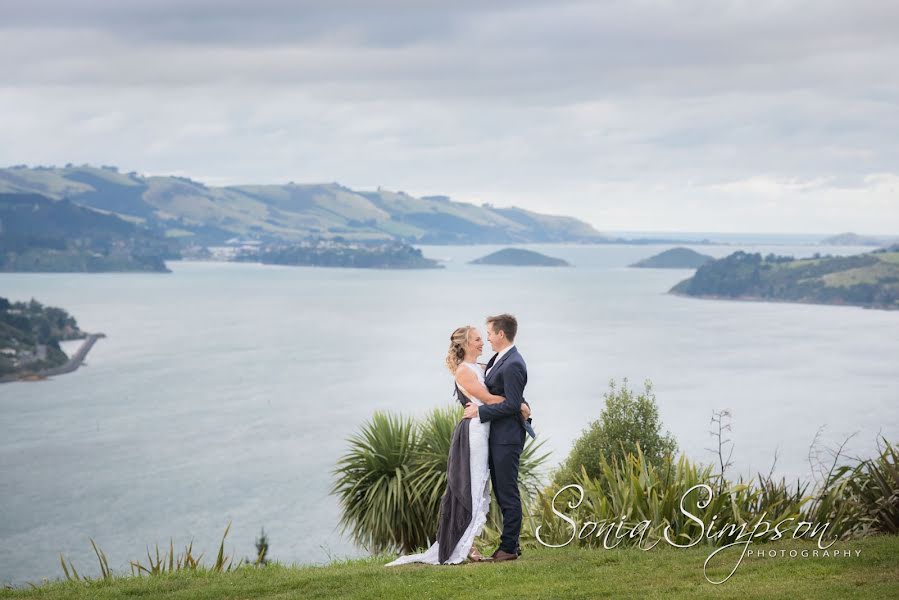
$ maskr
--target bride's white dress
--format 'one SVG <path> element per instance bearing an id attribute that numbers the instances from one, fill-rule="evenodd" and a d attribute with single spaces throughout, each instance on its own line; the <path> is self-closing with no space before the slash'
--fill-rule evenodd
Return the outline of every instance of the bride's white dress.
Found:
<path id="1" fill-rule="evenodd" d="M 475 539 L 485 525 L 490 504 L 488 453 L 489 452 L 488 441 L 490 429 L 490 422 L 483 423 L 477 418 L 469 419 L 469 439 L 472 509 L 473 515 L 470 523 L 447 562 L 452 565 L 463 562 L 467 557 Z M 424 553 L 402 556 L 385 566 L 392 566 L 413 563 L 439 564 L 439 545 L 436 541 Z M 480 383 L 484 385 L 484 370 L 475 363 L 462 362 L 474 371 Z M 461 391 L 476 405 L 484 404 L 459 385 Z"/>

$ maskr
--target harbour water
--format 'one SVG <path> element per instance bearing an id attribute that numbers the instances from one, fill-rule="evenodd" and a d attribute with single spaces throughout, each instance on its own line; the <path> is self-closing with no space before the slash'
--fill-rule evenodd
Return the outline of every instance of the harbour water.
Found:
<path id="1" fill-rule="evenodd" d="M 866 456 L 879 433 L 895 440 L 899 432 L 899 313 L 850 307 L 692 299 L 665 293 L 693 271 L 627 268 L 628 264 L 667 249 L 671 245 L 529 246 L 575 264 L 572 269 L 508 268 L 466 265 L 498 247 L 424 247 L 425 256 L 446 260 L 443 270 L 407 271 L 302 268 L 223 263 L 169 262 L 172 274 L 0 274 L 0 296 L 65 307 L 86 331 L 106 333 L 77 372 L 45 381 L 0 385 L 0 585 L 60 577 L 59 553 L 72 560 L 82 574 L 98 571 L 89 536 L 104 549 L 115 572 L 128 572 L 128 560 L 145 558 L 146 545 L 188 545 L 212 557 L 229 521 L 234 521 L 225 546 L 239 558 L 254 555 L 253 541 L 263 526 L 270 540 L 270 559 L 309 564 L 361 553 L 336 530 L 340 512 L 329 492 L 332 470 L 350 436 L 378 409 L 418 415 L 451 401 L 452 380 L 442 365 L 450 332 L 461 324 L 482 325 L 485 315 L 512 311 L 520 320 L 518 346 L 530 369 L 526 396 L 534 408 L 534 425 L 558 464 L 586 424 L 598 417 L 609 380 L 627 377 L 634 388 L 652 380 L 663 421 L 690 458 L 711 461 L 709 423 L 713 410 L 729 408 L 733 411 L 734 475 L 768 471 L 776 449 L 778 475 L 809 478 L 808 448 L 820 426 L 822 443 L 834 446 L 856 431 L 848 450 Z M 693 247 L 718 257 L 740 248 L 765 254 L 859 253 L 870 249 L 798 245 Z"/>

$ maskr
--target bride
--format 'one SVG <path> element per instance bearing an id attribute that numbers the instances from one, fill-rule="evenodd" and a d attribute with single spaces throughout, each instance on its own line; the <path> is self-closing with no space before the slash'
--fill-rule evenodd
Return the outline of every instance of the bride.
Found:
<path id="1" fill-rule="evenodd" d="M 459 564 L 466 558 L 473 561 L 490 560 L 483 558 L 473 544 L 485 524 L 490 504 L 488 454 L 489 422 L 463 418 L 455 428 L 449 455 L 447 474 L 447 489 L 441 501 L 437 540 L 424 553 L 402 556 L 385 566 L 393 566 L 411 563 L 444 564 Z M 484 367 L 476 362 L 483 350 L 484 343 L 478 330 L 470 325 L 457 328 L 452 334 L 446 361 L 447 368 L 454 374 L 458 399 L 464 406 L 468 401 L 478 405 L 501 403 L 505 397 L 490 394 L 484 383 Z M 522 412 L 526 419 L 530 414 L 529 406 L 522 404 Z"/>

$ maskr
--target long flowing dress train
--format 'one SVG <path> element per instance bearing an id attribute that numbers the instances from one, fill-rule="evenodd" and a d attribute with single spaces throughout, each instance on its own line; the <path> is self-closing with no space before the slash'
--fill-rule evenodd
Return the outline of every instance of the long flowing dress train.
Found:
<path id="1" fill-rule="evenodd" d="M 454 431 L 448 464 L 448 481 L 447 490 L 442 500 L 437 540 L 423 553 L 401 556 L 385 566 L 394 566 L 412 563 L 443 564 L 459 564 L 467 558 L 475 539 L 485 525 L 490 504 L 489 473 L 488 459 L 490 422 L 481 423 L 479 418 L 461 420 Z M 484 372 L 478 364 L 464 362 L 466 366 L 474 371 L 480 382 L 484 384 Z M 479 405 L 483 404 L 459 386 L 463 394 L 473 403 Z M 441 551 L 440 543 L 443 539 L 445 548 L 458 538 L 451 551 Z M 469 481 L 462 481 L 461 476 L 467 470 Z"/>

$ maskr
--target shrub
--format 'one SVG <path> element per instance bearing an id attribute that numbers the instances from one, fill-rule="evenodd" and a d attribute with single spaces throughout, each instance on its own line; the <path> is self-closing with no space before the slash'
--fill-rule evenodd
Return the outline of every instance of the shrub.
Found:
<path id="1" fill-rule="evenodd" d="M 614 380 L 610 380 L 609 389 L 604 395 L 605 405 L 598 420 L 591 423 L 576 441 L 568 457 L 555 474 L 553 482 L 562 485 L 573 482 L 583 468 L 589 477 L 595 478 L 600 475 L 602 457 L 615 464 L 629 454 L 637 454 L 638 445 L 649 462 L 658 467 L 664 464 L 667 457 L 674 455 L 677 450 L 677 444 L 673 436 L 667 432 L 663 433 L 651 380 L 644 381 L 644 391 L 638 395 L 628 387 L 628 381 L 626 377 L 619 389 Z"/>

